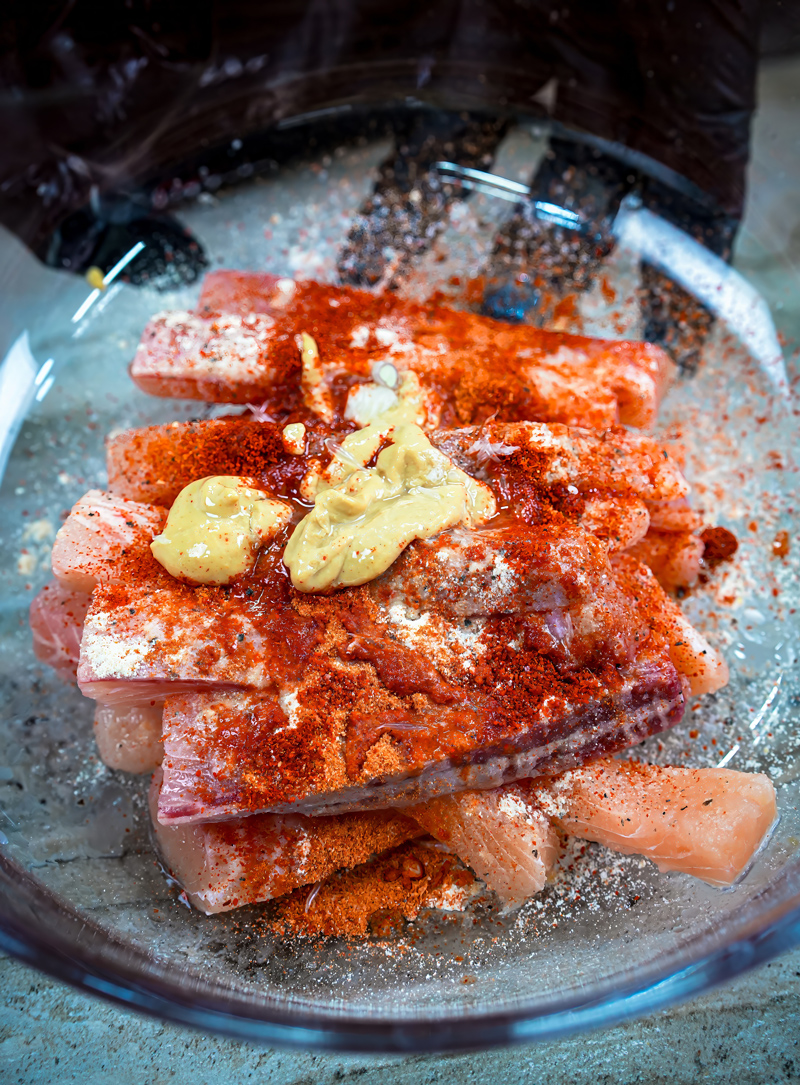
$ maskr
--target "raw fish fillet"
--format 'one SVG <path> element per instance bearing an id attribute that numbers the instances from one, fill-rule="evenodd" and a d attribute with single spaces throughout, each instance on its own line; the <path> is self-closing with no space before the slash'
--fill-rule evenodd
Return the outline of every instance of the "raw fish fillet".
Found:
<path id="1" fill-rule="evenodd" d="M 109 583 L 118 577 L 122 559 L 127 556 L 129 564 L 134 552 L 144 551 L 166 521 L 167 510 L 161 507 L 132 501 L 123 497 L 91 489 L 73 507 L 68 518 L 57 533 L 52 552 L 52 566 L 54 575 L 65 588 L 89 593 L 99 583 Z"/>
<path id="2" fill-rule="evenodd" d="M 512 722 L 490 702 L 468 694 L 464 704 L 426 705 L 417 697 L 415 710 L 358 709 L 351 698 L 353 674 L 321 671 L 312 677 L 321 685 L 338 680 L 337 709 L 328 719 L 313 711 L 302 711 L 302 694 L 292 697 L 286 713 L 277 698 L 249 693 L 186 694 L 166 699 L 164 714 L 164 780 L 159 801 L 159 820 L 164 824 L 225 819 L 263 811 L 319 814 L 409 805 L 458 790 L 488 788 L 539 773 L 555 773 L 629 746 L 678 722 L 684 709 L 683 685 L 672 667 L 662 659 L 642 660 L 618 678 L 615 689 L 597 687 L 596 697 L 580 707 L 552 697 L 544 707 L 531 705 L 529 716 Z"/>
<path id="3" fill-rule="evenodd" d="M 296 337 L 303 332 L 313 335 L 319 347 L 323 383 L 337 419 L 345 418 L 348 389 L 354 378 L 370 383 L 374 366 L 389 362 L 400 371 L 415 371 L 445 424 L 467 424 L 493 415 L 506 420 L 525 418 L 602 428 L 619 422 L 644 427 L 654 422 L 660 400 L 675 370 L 665 351 L 649 344 L 600 340 L 508 324 L 477 315 L 347 288 L 253 276 L 249 289 L 245 273 L 217 272 L 201 297 L 197 312 L 158 313 L 147 325 L 130 370 L 135 382 L 152 394 L 234 403 L 263 402 L 265 409 L 282 415 L 314 402 L 304 395 Z"/>
<path id="4" fill-rule="evenodd" d="M 187 690 L 250 688 L 263 689 L 298 679 L 322 636 L 320 625 L 289 610 L 277 613 L 267 592 L 228 591 L 184 585 L 164 574 L 163 580 L 155 583 L 144 578 L 140 582 L 115 584 L 96 588 L 83 632 L 78 680 L 82 693 L 104 705 L 134 705 Z"/>
<path id="5" fill-rule="evenodd" d="M 272 318 L 262 314 L 238 315 L 230 312 L 205 318 L 186 311 L 160 312 L 148 322 L 131 367 L 131 375 L 139 387 L 152 394 L 214 402 L 244 403 L 261 398 L 264 387 L 271 387 L 280 382 L 283 373 L 275 359 L 275 340 L 278 333 Z"/>
<path id="6" fill-rule="evenodd" d="M 550 822 L 567 835 L 594 841 L 621 853 L 642 855 L 652 860 L 661 871 L 684 871 L 714 886 L 730 886 L 745 870 L 776 820 L 775 791 L 767 776 L 728 770 L 678 768 L 612 760 L 599 760 L 553 778 L 521 781 L 493 792 L 464 792 L 407 810 L 429 832 L 445 843 L 509 904 L 517 904 L 543 887 L 546 874 L 558 854 Z"/>
<path id="7" fill-rule="evenodd" d="M 713 692 L 725 686 L 730 678 L 726 661 L 691 624 L 674 601 L 667 597 L 651 571 L 634 557 L 626 553 L 612 555 L 611 559 L 617 581 L 639 600 L 653 617 L 652 627 L 668 640 L 670 657 L 678 672 L 686 678 L 692 695 L 697 696 Z"/>
<path id="8" fill-rule="evenodd" d="M 42 662 L 52 667 L 67 681 L 75 680 L 79 657 L 83 623 L 91 601 L 91 596 L 84 592 L 66 589 L 56 581 L 51 581 L 42 588 L 32 602 L 29 617 L 35 655 Z"/>
<path id="9" fill-rule="evenodd" d="M 693 586 L 697 580 L 700 572 L 705 545 L 702 539 L 697 535 L 687 532 L 676 533 L 651 530 L 643 538 L 635 542 L 627 549 L 630 554 L 649 567 L 663 588 L 669 591 Z"/>
<path id="10" fill-rule="evenodd" d="M 436 799 L 412 808 L 408 812 L 426 831 L 445 844 L 491 888 L 497 892 L 507 907 L 516 907 L 542 890 L 560 849 L 559 840 L 546 815 L 518 792 L 518 787 L 512 786 L 484 791 L 469 791 Z"/>
<path id="11" fill-rule="evenodd" d="M 151 773 L 159 767 L 163 758 L 162 727 L 163 703 L 157 701 L 124 707 L 97 706 L 94 723 L 94 734 L 101 760 L 110 768 L 136 774 Z"/>
<path id="12" fill-rule="evenodd" d="M 155 773 L 150 790 L 150 806 L 157 845 L 174 878 L 183 886 L 192 904 L 207 915 L 273 899 L 297 887 L 321 881 L 342 867 L 354 867 L 422 833 L 416 821 L 391 810 L 312 818 L 296 814 L 282 815 L 263 814 L 224 823 L 166 826 L 159 824 L 157 810 L 162 773 Z"/>
<path id="13" fill-rule="evenodd" d="M 224 312 L 237 313 L 242 316 L 254 312 L 275 315 L 282 312 L 294 293 L 295 281 L 269 273 L 263 273 L 220 269 L 206 273 L 203 281 L 201 294 L 197 307 L 197 313 L 204 316 Z M 279 282 L 282 288 L 276 289 Z"/>
<path id="14" fill-rule="evenodd" d="M 653 508 L 663 517 L 665 506 L 684 501 L 690 489 L 678 466 L 655 440 L 616 428 L 600 434 L 558 424 L 491 422 L 454 431 L 440 430 L 429 435 L 432 442 L 463 469 L 499 488 L 502 495 L 521 507 L 521 516 L 541 488 L 574 485 L 580 494 L 581 514 L 586 514 L 585 503 L 603 499 L 621 502 L 645 502 L 650 523 Z M 330 460 L 330 427 L 310 428 L 308 454 L 290 457 L 283 448 L 280 426 L 243 417 L 156 426 L 127 431 L 107 441 L 107 466 L 110 492 L 133 500 L 169 506 L 182 488 L 195 479 L 217 474 L 247 475 L 261 481 L 265 487 L 280 496 L 288 488 L 297 487 L 315 459 Z"/>
<path id="15" fill-rule="evenodd" d="M 567 834 L 598 842 L 621 853 L 642 855 L 654 861 L 661 871 L 683 871 L 715 886 L 729 886 L 743 873 L 776 820 L 776 795 L 771 781 L 763 774 L 712 768 L 702 769 L 666 767 L 628 762 L 604 761 L 570 772 L 542 787 L 536 782 L 520 787 Z"/>

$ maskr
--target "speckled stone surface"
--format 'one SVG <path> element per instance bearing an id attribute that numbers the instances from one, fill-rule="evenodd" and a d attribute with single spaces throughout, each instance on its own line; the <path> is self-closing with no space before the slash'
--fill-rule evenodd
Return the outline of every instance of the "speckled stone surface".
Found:
<path id="1" fill-rule="evenodd" d="M 0 1084 L 57 1082 L 105 1085 L 133 1082 L 149 1085 L 235 1085 L 253 1080 L 278 1085 L 316 1085 L 357 1081 L 362 1085 L 426 1085 L 430 1083 L 515 1083 L 693 1085 L 697 1083 L 755 1085 L 800 1081 L 800 953 L 799 949 L 693 1002 L 602 1032 L 552 1042 L 495 1051 L 450 1056 L 384 1057 L 331 1056 L 264 1049 L 139 1017 L 58 984 L 12 960 L 0 957 Z M 773 306 L 778 324 L 793 351 L 800 340 L 800 290 L 787 290 L 786 269 L 800 267 L 800 62 L 795 59 L 772 62 L 762 70 L 759 115 L 755 123 L 748 213 L 737 247 L 736 265 L 757 285 Z"/>

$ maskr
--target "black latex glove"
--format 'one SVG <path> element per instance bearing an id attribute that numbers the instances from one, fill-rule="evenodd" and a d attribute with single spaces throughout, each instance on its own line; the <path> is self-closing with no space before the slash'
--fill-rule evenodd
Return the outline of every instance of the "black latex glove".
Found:
<path id="1" fill-rule="evenodd" d="M 538 0 L 439 0 L 388 6 L 384 0 L 314 0 L 296 5 L 282 0 L 204 0 L 189 8 L 182 2 L 63 0 L 46 5 L 12 0 L 0 10 L 0 123 L 0 220 L 44 257 L 55 227 L 71 212 L 90 203 L 90 195 L 123 189 L 149 192 L 146 181 L 178 171 L 177 165 L 233 138 L 266 128 L 283 117 L 338 101 L 383 101 L 408 94 L 440 100 L 446 92 L 492 108 L 530 110 L 532 99 L 555 77 L 555 119 L 642 151 L 681 173 L 710 194 L 722 210 L 734 216 L 741 212 L 757 50 L 756 0 L 583 0 L 565 6 Z"/>

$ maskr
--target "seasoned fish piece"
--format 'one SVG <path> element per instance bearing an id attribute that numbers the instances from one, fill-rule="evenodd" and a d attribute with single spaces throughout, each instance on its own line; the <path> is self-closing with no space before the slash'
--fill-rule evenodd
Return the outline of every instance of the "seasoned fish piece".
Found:
<path id="1" fill-rule="evenodd" d="M 159 584 L 144 578 L 138 583 L 101 586 L 95 590 L 83 633 L 78 680 L 82 693 L 106 705 L 133 705 L 189 689 L 265 688 L 297 678 L 323 635 L 318 622 L 304 619 L 290 608 L 276 613 L 268 591 L 249 588 L 190 587 L 165 575 Z"/>
<path id="2" fill-rule="evenodd" d="M 106 444 L 109 488 L 113 494 L 135 500 L 169 507 L 183 488 L 196 479 L 217 475 L 259 478 L 260 472 L 275 482 L 266 489 L 281 494 L 280 478 L 284 474 L 299 481 L 309 467 L 305 456 L 287 457 L 281 437 L 281 429 L 269 422 L 260 422 L 249 416 L 145 427 L 126 431 L 108 440 Z"/>
<path id="3" fill-rule="evenodd" d="M 600 434 L 558 424 L 488 422 L 483 425 L 456 430 L 441 430 L 430 435 L 431 442 L 465 472 L 490 482 L 522 515 L 555 490 L 566 515 L 585 516 L 588 501 L 590 514 L 604 521 L 596 505 L 599 499 L 644 502 L 647 509 L 663 510 L 667 502 L 684 502 L 690 488 L 677 464 L 655 440 L 616 428 Z M 179 491 L 192 480 L 212 475 L 239 475 L 261 479 L 264 487 L 280 496 L 299 484 L 323 449 L 329 462 L 334 431 L 324 426 L 306 427 L 310 445 L 305 455 L 287 455 L 278 425 L 243 417 L 148 427 L 126 431 L 107 442 L 107 465 L 110 492 L 133 500 L 169 506 Z"/>
<path id="4" fill-rule="evenodd" d="M 651 628 L 667 639 L 671 659 L 678 672 L 688 680 L 691 694 L 696 696 L 715 691 L 725 686 L 730 678 L 726 661 L 691 624 L 674 601 L 666 596 L 651 570 L 628 554 L 612 555 L 612 563 L 617 581 L 634 597 L 640 600 L 651 617 Z"/>
<path id="5" fill-rule="evenodd" d="M 168 514 L 166 508 L 141 503 L 98 490 L 90 490 L 73 507 L 68 518 L 57 533 L 52 552 L 52 566 L 54 575 L 65 588 L 89 593 L 97 584 L 113 581 L 119 574 L 121 559 L 127 556 L 129 563 L 133 551 L 143 551 L 161 530 Z"/>
<path id="6" fill-rule="evenodd" d="M 662 587 L 669 591 L 693 586 L 696 582 L 700 572 L 705 545 L 701 537 L 689 532 L 671 532 L 651 530 L 627 549 L 628 553 L 649 567 Z"/>
<path id="7" fill-rule="evenodd" d="M 147 701 L 142 704 L 120 707 L 98 706 L 95 713 L 94 734 L 101 760 L 110 768 L 136 774 L 151 773 L 159 767 L 163 759 L 162 726 L 163 702 Z"/>
<path id="8" fill-rule="evenodd" d="M 766 775 L 716 769 L 689 769 L 603 759 L 551 778 L 520 781 L 495 791 L 459 793 L 407 810 L 429 832 L 445 843 L 508 904 L 515 905 L 542 889 L 547 871 L 557 856 L 558 844 L 550 822 L 568 836 L 594 841 L 620 853 L 646 856 L 662 871 L 684 871 L 714 886 L 728 886 L 743 874 L 776 820 L 775 790 Z"/>
<path id="9" fill-rule="evenodd" d="M 303 403 L 297 336 L 312 335 L 319 349 L 321 386 L 337 420 L 345 419 L 348 394 L 354 378 L 370 384 L 381 364 L 415 372 L 448 424 L 471 423 L 493 414 L 505 420 L 527 418 L 604 428 L 619 422 L 637 426 L 650 426 L 675 368 L 664 351 L 648 344 L 608 341 L 545 331 L 525 325 L 511 326 L 482 316 L 416 303 L 393 296 L 307 282 L 296 283 L 258 274 L 249 281 L 245 273 L 216 272 L 205 288 L 197 312 L 158 313 L 147 325 L 131 368 L 131 376 L 143 389 L 155 394 L 233 403 L 264 402 L 265 410 L 282 415 Z"/>
<path id="10" fill-rule="evenodd" d="M 67 681 L 75 680 L 78 665 L 83 623 L 91 601 L 89 594 L 64 588 L 58 581 L 51 581 L 43 587 L 31 603 L 29 618 L 33 639 L 33 647 L 36 658 L 52 667 Z"/>
<path id="11" fill-rule="evenodd" d="M 556 423 L 489 421 L 480 426 L 435 433 L 430 439 L 463 470 L 483 466 L 483 475 L 512 499 L 511 488 L 521 488 L 513 496 L 518 501 L 525 498 L 525 486 L 535 489 L 565 487 L 562 499 L 566 504 L 573 493 L 568 487 L 596 498 L 598 493 L 641 498 L 649 508 L 664 509 L 668 502 L 684 505 L 690 488 L 678 465 L 658 442 L 646 436 L 612 428 L 600 433 Z"/>
<path id="12" fill-rule="evenodd" d="M 414 820 L 391 810 L 312 818 L 297 814 L 280 815 L 264 814 L 223 823 L 163 826 L 157 816 L 161 772 L 155 773 L 150 790 L 150 806 L 156 843 L 171 873 L 184 888 L 192 905 L 209 915 L 280 896 L 298 887 L 321 881 L 342 867 L 354 867 L 424 832 Z"/>
<path id="13" fill-rule="evenodd" d="M 401 600 L 421 613 L 430 610 L 455 619 L 504 613 L 524 614 L 565 608 L 609 590 L 611 575 L 604 545 L 576 525 L 565 522 L 555 531 L 552 524 L 523 528 L 517 523 L 471 531 L 461 528 L 446 531 L 406 549 L 385 574 L 372 583 L 373 595 L 387 607 Z"/>
<path id="14" fill-rule="evenodd" d="M 186 311 L 159 312 L 148 322 L 131 366 L 131 376 L 141 389 L 151 394 L 218 402 L 245 403 L 258 398 L 262 388 L 279 382 L 285 374 L 274 356 L 275 321 L 264 313 L 240 315 L 228 313 L 205 317 Z"/>
<path id="15" fill-rule="evenodd" d="M 465 693 L 463 701 L 443 705 L 414 694 L 414 707 L 370 708 L 370 702 L 392 702 L 374 681 L 361 690 L 362 672 L 329 665 L 308 676 L 299 691 L 279 698 L 251 693 L 193 693 L 167 698 L 164 713 L 164 781 L 159 802 L 159 819 L 163 824 L 224 819 L 262 811 L 320 813 L 410 805 L 453 791 L 496 787 L 506 781 L 559 771 L 625 748 L 676 723 L 683 713 L 684 699 L 680 678 L 664 658 L 643 657 L 604 686 L 595 680 L 591 693 L 582 688 L 582 704 L 570 704 L 562 692 L 529 704 L 527 716 L 511 718 L 500 702 L 480 693 Z M 524 701 L 525 689 L 511 691 L 512 701 Z"/>

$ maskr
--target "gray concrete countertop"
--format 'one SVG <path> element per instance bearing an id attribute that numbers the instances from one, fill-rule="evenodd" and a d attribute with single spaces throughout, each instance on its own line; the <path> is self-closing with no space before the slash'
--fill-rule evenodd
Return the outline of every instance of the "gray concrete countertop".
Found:
<path id="1" fill-rule="evenodd" d="M 762 1085 L 800 1081 L 800 949 L 692 1002 L 609 1030 L 549 1043 L 457 1056 L 375 1057 L 331 1056 L 264 1049 L 140 1017 L 67 988 L 8 958 L 0 958 L 0 1083 L 79 1082 L 83 1085 L 141 1082 L 149 1084 L 234 1085 L 251 1080 L 280 1085 L 319 1085 L 357 1080 L 362 1085 L 408 1085 L 493 1081 L 501 1085 L 557 1081 L 560 1085 L 729 1083 Z M 770 62 L 761 72 L 759 113 L 754 127 L 748 210 L 737 245 L 735 264 L 767 297 L 792 351 L 800 341 L 800 300 L 795 269 L 800 268 L 800 62 L 794 59 Z"/>

